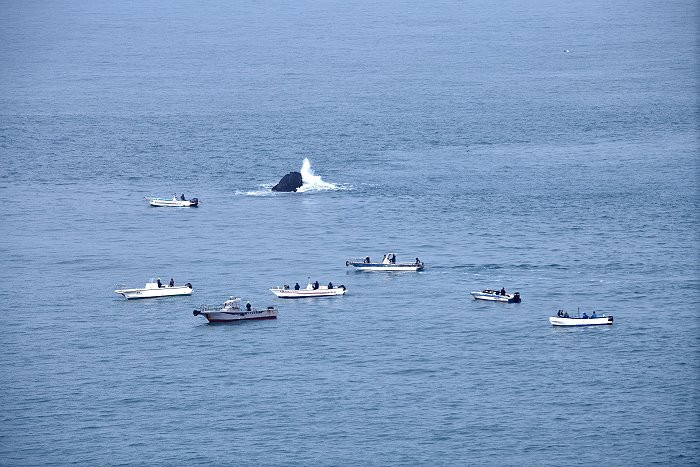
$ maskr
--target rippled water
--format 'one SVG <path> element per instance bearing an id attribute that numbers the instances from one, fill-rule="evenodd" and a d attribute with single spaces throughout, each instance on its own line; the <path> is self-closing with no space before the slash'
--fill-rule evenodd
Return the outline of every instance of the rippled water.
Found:
<path id="1" fill-rule="evenodd" d="M 482 2 L 309 2 L 117 3 L 5 4 L 0 19 L 0 195 L 0 266 L 4 272 L 0 296 L 5 312 L 0 341 L 0 464 L 162 464 L 225 463 L 248 464 L 697 464 L 699 449 L 698 209 L 697 8 L 693 2 L 484 3 Z M 279 320 L 209 326 L 191 309 L 236 294 L 258 306 L 277 305 Z M 153 276 L 194 284 L 193 296 L 133 302 L 114 295 L 117 283 L 137 287 Z M 427 270 L 412 274 L 363 274 L 344 267 L 347 257 L 380 256 L 393 250 L 400 261 L 421 257 Z M 321 300 L 283 301 L 266 289 L 308 279 L 348 286 L 347 296 Z M 289 194 L 267 192 L 286 172 L 299 169 L 307 156 L 318 176 L 338 189 Z M 557 308 L 613 313 L 615 325 L 601 328 L 554 329 L 547 319 Z M 522 304 L 479 303 L 470 298 L 468 291 L 502 286 L 522 292 Z M 197 209 L 149 209 L 143 196 L 196 195 L 202 202 Z"/>

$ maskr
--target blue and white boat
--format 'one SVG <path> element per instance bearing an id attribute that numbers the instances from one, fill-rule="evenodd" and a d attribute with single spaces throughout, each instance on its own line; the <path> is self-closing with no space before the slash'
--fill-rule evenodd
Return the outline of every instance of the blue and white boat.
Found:
<path id="1" fill-rule="evenodd" d="M 335 288 L 331 282 L 327 286 L 318 284 L 318 281 L 312 284 L 309 278 L 306 288 L 301 288 L 298 283 L 292 289 L 289 285 L 285 285 L 271 288 L 269 290 L 275 294 L 279 298 L 298 298 L 321 297 L 337 296 L 344 295 L 347 291 L 344 285 L 335 286 Z"/>
<path id="2" fill-rule="evenodd" d="M 511 294 L 507 294 L 503 288 L 501 291 L 488 289 L 480 292 L 470 292 L 474 299 L 481 300 L 502 302 L 509 303 L 520 303 L 521 301 L 520 292 L 515 292 Z"/>
<path id="3" fill-rule="evenodd" d="M 362 259 L 352 259 L 346 261 L 346 266 L 351 266 L 362 271 L 419 271 L 424 269 L 424 263 L 417 258 L 415 262 L 411 263 L 396 263 L 396 255 L 393 253 L 387 253 L 381 262 L 377 263 L 371 261 L 369 256 Z"/>
<path id="4" fill-rule="evenodd" d="M 193 198 L 189 200 L 185 199 L 184 194 L 179 198 L 176 196 L 167 199 L 165 198 L 157 198 L 147 197 L 144 199 L 148 200 L 150 205 L 154 207 L 197 207 L 199 202 L 197 198 Z"/>

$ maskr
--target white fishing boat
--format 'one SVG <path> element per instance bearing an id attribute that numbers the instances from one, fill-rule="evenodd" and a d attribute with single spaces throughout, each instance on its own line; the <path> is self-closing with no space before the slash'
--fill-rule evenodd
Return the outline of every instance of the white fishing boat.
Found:
<path id="1" fill-rule="evenodd" d="M 612 316 L 607 316 L 604 314 L 599 314 L 594 311 L 589 317 L 585 312 L 580 316 L 577 312 L 577 316 L 569 316 L 568 312 L 564 312 L 563 310 L 559 310 L 557 316 L 553 316 L 548 319 L 553 326 L 584 326 L 607 325 L 612 325 L 614 320 Z"/>
<path id="2" fill-rule="evenodd" d="M 480 292 L 475 291 L 469 293 L 477 300 L 481 300 L 502 302 L 509 303 L 521 303 L 521 298 L 519 292 L 515 292 L 511 294 L 507 294 L 503 288 L 501 291 L 488 289 Z"/>
<path id="3" fill-rule="evenodd" d="M 159 281 L 146 283 L 145 288 L 127 289 L 117 289 L 114 292 L 123 296 L 127 299 L 138 299 L 164 297 L 171 296 L 190 295 L 193 290 L 192 285 L 189 283 L 180 286 L 176 285 L 168 286 L 160 284 Z"/>
<path id="4" fill-rule="evenodd" d="M 424 263 L 417 258 L 415 262 L 411 263 L 396 263 L 396 255 L 393 253 L 387 253 L 381 262 L 377 263 L 371 261 L 369 257 L 365 257 L 364 259 L 352 259 L 346 261 L 346 266 L 351 266 L 362 271 L 419 271 L 424 269 Z"/>
<path id="5" fill-rule="evenodd" d="M 334 287 L 331 282 L 326 286 L 321 285 L 316 282 L 312 284 L 309 278 L 306 288 L 300 288 L 298 282 L 292 289 L 290 286 L 286 285 L 279 287 L 275 287 L 268 289 L 272 292 L 279 298 L 297 298 L 320 297 L 326 297 L 344 295 L 347 291 L 345 285 L 341 285 Z"/>
<path id="6" fill-rule="evenodd" d="M 244 309 L 240 309 L 240 297 L 231 297 L 221 305 L 202 305 L 193 311 L 194 316 L 202 315 L 211 323 L 215 323 L 232 322 L 246 320 L 277 319 L 277 310 L 271 306 L 261 310 L 251 307 L 249 302 Z"/>
<path id="7" fill-rule="evenodd" d="M 197 198 L 193 198 L 189 200 L 185 199 L 184 195 L 179 198 L 176 196 L 167 199 L 165 198 L 160 198 L 146 197 L 150 205 L 156 207 L 197 207 L 199 202 Z"/>

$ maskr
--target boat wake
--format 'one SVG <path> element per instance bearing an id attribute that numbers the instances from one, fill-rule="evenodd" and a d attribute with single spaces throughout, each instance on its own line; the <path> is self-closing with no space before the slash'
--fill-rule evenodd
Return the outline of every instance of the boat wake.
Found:
<path id="1" fill-rule="evenodd" d="M 302 186 L 297 189 L 297 193 L 310 193 L 324 191 L 342 191 L 352 189 L 352 185 L 336 184 L 324 181 L 320 175 L 316 175 L 308 158 L 304 158 L 300 172 L 302 176 Z M 271 189 L 274 184 L 262 184 L 258 190 L 250 191 L 237 191 L 236 194 L 248 196 L 271 196 L 278 195 L 278 192 L 273 192 Z"/>

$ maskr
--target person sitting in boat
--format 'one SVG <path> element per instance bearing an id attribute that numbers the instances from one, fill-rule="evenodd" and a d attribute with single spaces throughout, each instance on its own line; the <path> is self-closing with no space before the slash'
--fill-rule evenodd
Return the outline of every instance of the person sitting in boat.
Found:
<path id="1" fill-rule="evenodd" d="M 372 261 L 370 261 L 370 257 L 368 255 L 364 260 L 363 262 L 366 264 L 368 264 Z"/>
<path id="2" fill-rule="evenodd" d="M 174 287 L 174 280 L 175 279 L 171 278 L 169 283 L 169 287 Z"/>
<path id="3" fill-rule="evenodd" d="M 586 313 L 585 311 L 582 316 L 583 319 L 587 319 L 589 318 L 587 314 Z"/>
<path id="4" fill-rule="evenodd" d="M 251 307 L 252 309 L 250 302 L 247 302 L 246 305 L 246 309 L 247 311 L 251 311 Z"/>
<path id="5" fill-rule="evenodd" d="M 161 289 L 162 285 L 160 278 L 157 279 L 157 285 L 159 289 L 160 287 Z"/>
<path id="6" fill-rule="evenodd" d="M 298 282 L 296 283 L 295 284 L 294 289 L 296 290 L 300 290 L 300 286 Z"/>
<path id="7" fill-rule="evenodd" d="M 320 285 L 319 286 L 319 282 L 316 280 L 313 285 L 313 290 L 318 290 Z"/>
<path id="8" fill-rule="evenodd" d="M 563 317 L 563 313 L 562 310 L 558 310 L 557 316 L 559 317 Z"/>
<path id="9" fill-rule="evenodd" d="M 564 313 L 563 317 L 565 318 L 569 318 L 570 316 L 569 317 L 568 312 L 564 312 Z"/>
<path id="10" fill-rule="evenodd" d="M 505 296 L 506 294 L 505 288 L 503 286 L 500 292 L 501 295 Z"/>
<path id="11" fill-rule="evenodd" d="M 329 282 L 327 288 L 329 289 L 333 289 L 333 285 L 332 282 Z"/>
<path id="12" fill-rule="evenodd" d="M 591 317 L 591 319 L 593 319 L 597 318 L 597 315 L 595 311 L 593 311 Z"/>
<path id="13" fill-rule="evenodd" d="M 416 265 L 420 265 L 421 264 L 419 258 L 416 258 L 416 262 L 415 263 Z"/>
<path id="14" fill-rule="evenodd" d="M 180 200 L 182 201 L 186 201 L 185 195 L 183 194 L 181 194 Z"/>
<path id="15" fill-rule="evenodd" d="M 283 287 L 284 290 L 289 290 L 289 285 L 285 284 Z"/>

